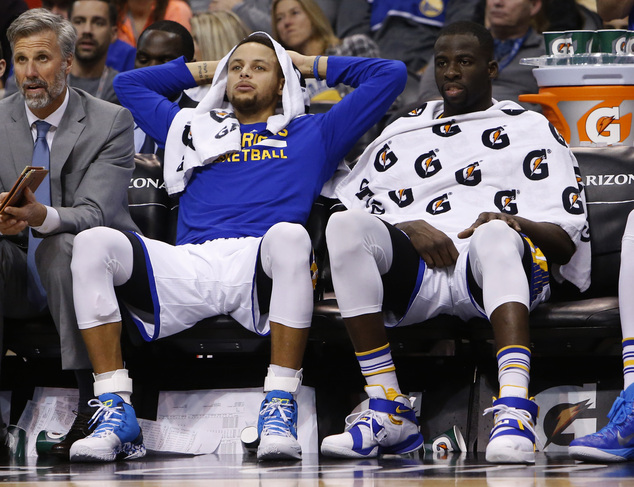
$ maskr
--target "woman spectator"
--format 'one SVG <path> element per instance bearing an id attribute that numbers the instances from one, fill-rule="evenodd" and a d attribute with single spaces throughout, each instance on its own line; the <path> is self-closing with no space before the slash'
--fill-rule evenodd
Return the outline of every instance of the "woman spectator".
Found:
<path id="1" fill-rule="evenodd" d="M 230 11 L 218 11 L 195 14 L 191 20 L 191 30 L 195 48 L 194 57 L 196 61 L 220 60 L 236 45 L 244 38 L 248 36 L 251 32 L 237 15 Z M 200 101 L 208 91 L 211 85 L 207 84 L 186 90 L 187 95 L 195 101 Z"/>
<path id="2" fill-rule="evenodd" d="M 150 24 L 160 20 L 171 20 L 179 23 L 185 27 L 191 32 L 191 26 L 190 22 L 192 15 L 191 9 L 186 1 L 182 0 L 114 0 L 118 10 L 118 38 L 123 41 L 135 47 L 139 36 Z"/>
<path id="3" fill-rule="evenodd" d="M 340 39 L 336 37 L 329 22 L 318 5 L 312 0 L 274 0 L 272 6 L 272 23 L 273 37 L 286 48 L 308 56 L 313 55 L 325 55 L 367 57 L 380 57 L 379 50 L 376 44 L 367 36 L 363 34 L 358 34 Z M 336 102 L 353 88 L 338 86 L 336 90 L 328 88 L 324 80 L 308 79 L 307 84 L 308 92 L 312 101 Z"/>
<path id="4" fill-rule="evenodd" d="M 251 32 L 237 15 L 229 11 L 217 11 L 197 14 L 192 17 L 191 22 L 191 32 L 193 37 L 195 48 L 195 59 L 198 61 L 211 60 L 220 60 L 240 41 L 251 33 Z"/>

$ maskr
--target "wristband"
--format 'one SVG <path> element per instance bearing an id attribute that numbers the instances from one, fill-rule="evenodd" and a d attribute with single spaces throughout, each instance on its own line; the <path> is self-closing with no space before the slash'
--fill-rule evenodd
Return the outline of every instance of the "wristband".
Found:
<path id="1" fill-rule="evenodd" d="M 315 58 L 313 66 L 313 72 L 314 78 L 318 81 L 322 81 L 322 79 L 319 75 L 318 71 L 318 67 L 319 59 L 323 56 L 319 55 Z"/>

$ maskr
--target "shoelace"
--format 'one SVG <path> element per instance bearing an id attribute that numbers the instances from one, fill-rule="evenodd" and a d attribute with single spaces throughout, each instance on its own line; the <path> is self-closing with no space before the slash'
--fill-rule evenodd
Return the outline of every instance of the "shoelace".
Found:
<path id="1" fill-rule="evenodd" d="M 345 421 L 346 423 L 345 431 L 349 430 L 358 423 L 365 423 L 368 427 L 373 437 L 380 442 L 387 436 L 387 432 L 383 425 L 383 418 L 375 411 L 371 409 L 368 409 L 359 413 L 353 413 L 347 416 Z M 380 426 L 379 430 L 376 433 L 372 427 L 373 420 Z"/>
<path id="2" fill-rule="evenodd" d="M 608 417 L 612 423 L 618 424 L 622 424 L 628 416 L 626 408 L 625 409 L 626 401 L 620 395 L 613 404 L 608 414 Z"/>
<path id="3" fill-rule="evenodd" d="M 532 418 L 529 412 L 524 410 L 511 407 L 504 404 L 499 404 L 499 405 L 484 409 L 483 416 L 489 413 L 495 413 L 496 415 L 499 413 L 507 414 L 511 416 L 515 419 L 522 422 L 526 429 L 532 433 L 535 439 L 536 444 L 540 450 L 543 448 L 543 444 L 539 438 L 532 424 Z"/>
<path id="4" fill-rule="evenodd" d="M 292 436 L 290 429 L 290 424 L 292 420 L 293 409 L 291 405 L 270 401 L 260 413 L 260 415 L 265 416 L 263 431 L 268 434 L 280 436 Z"/>
<path id="5" fill-rule="evenodd" d="M 118 426 L 122 421 L 122 412 L 117 408 L 107 406 L 98 399 L 92 399 L 87 403 L 92 407 L 97 407 L 99 408 L 93 415 L 88 424 L 90 426 L 94 425 L 101 419 L 93 433 L 94 436 L 102 437 L 109 433 L 113 432 L 114 428 Z"/>

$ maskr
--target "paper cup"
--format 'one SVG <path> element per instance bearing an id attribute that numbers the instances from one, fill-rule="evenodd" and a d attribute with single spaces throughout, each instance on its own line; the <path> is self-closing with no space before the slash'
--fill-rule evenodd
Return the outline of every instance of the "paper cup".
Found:
<path id="1" fill-rule="evenodd" d="M 618 55 L 625 55 L 628 42 L 628 31 L 620 29 L 604 29 L 596 31 L 597 44 L 600 52 L 602 53 Z"/>
<path id="2" fill-rule="evenodd" d="M 570 43 L 568 51 L 568 55 L 590 54 L 593 52 L 593 48 L 595 35 L 595 31 L 587 30 L 576 30 L 574 31 L 567 31 L 566 36 L 570 39 Z"/>
<path id="3" fill-rule="evenodd" d="M 548 31 L 543 33 L 546 46 L 546 54 L 553 56 L 568 56 L 572 42 L 572 41 L 567 32 L 561 31 Z"/>

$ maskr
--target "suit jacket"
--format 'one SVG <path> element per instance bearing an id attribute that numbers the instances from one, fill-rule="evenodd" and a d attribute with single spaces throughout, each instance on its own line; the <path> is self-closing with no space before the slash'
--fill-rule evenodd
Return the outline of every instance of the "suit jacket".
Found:
<path id="1" fill-rule="evenodd" d="M 128 208 L 127 191 L 134 167 L 133 119 L 128 110 L 93 97 L 81 90 L 70 88 L 68 105 L 53 140 L 50 159 L 51 201 L 61 218 L 61 225 L 54 233 L 67 233 L 76 234 L 83 230 L 97 226 L 107 226 L 122 230 L 138 230 L 130 216 Z M 19 93 L 0 101 L 0 191 L 8 191 L 25 166 L 32 164 L 33 140 L 27 118 L 24 100 Z"/>

